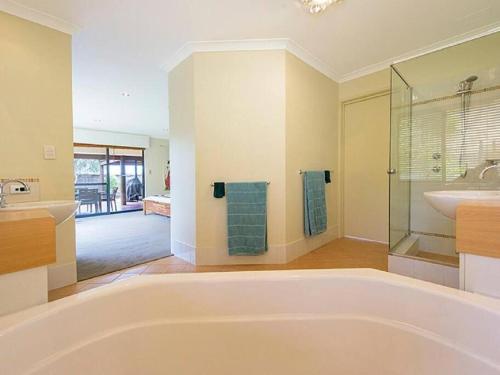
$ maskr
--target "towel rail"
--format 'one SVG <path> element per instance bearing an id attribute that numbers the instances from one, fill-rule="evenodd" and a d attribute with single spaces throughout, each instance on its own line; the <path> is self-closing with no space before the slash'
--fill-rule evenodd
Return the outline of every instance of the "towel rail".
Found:
<path id="1" fill-rule="evenodd" d="M 302 175 L 305 171 L 300 169 L 299 172 L 300 175 Z M 331 170 L 327 170 L 330 171 L 331 173 Z"/>
<path id="2" fill-rule="evenodd" d="M 270 182 L 268 181 L 265 182 L 267 183 L 265 184 L 270 185 Z M 214 183 L 210 183 L 212 184 L 209 186 L 214 187 Z M 243 182 L 245 181 L 240 181 Z"/>

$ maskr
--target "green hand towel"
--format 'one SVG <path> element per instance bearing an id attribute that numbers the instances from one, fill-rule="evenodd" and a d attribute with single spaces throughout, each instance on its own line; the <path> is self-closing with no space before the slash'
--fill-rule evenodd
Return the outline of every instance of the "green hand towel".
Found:
<path id="1" fill-rule="evenodd" d="M 313 171 L 309 171 L 303 173 L 304 197 L 304 230 L 306 237 L 308 237 L 319 234 L 326 231 L 327 227 L 327 216 L 325 192 L 325 175 L 324 171 L 319 172 Z"/>
<path id="2" fill-rule="evenodd" d="M 227 217 L 228 241 L 228 247 L 229 255 L 261 255 L 267 251 L 267 182 L 252 182 L 250 183 L 226 183 Z"/>

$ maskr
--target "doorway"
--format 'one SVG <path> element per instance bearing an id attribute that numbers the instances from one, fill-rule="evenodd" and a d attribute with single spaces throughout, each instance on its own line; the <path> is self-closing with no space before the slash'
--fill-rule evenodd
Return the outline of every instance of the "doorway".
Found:
<path id="1" fill-rule="evenodd" d="M 145 197 L 145 149 L 81 144 L 74 144 L 75 197 L 81 204 L 76 216 L 77 270 L 78 281 L 86 280 L 172 255 L 170 249 L 170 217 L 159 215 L 146 215 L 143 211 L 143 201 Z M 149 169 L 155 168 L 164 170 L 164 166 L 156 166 L 151 162 Z"/>

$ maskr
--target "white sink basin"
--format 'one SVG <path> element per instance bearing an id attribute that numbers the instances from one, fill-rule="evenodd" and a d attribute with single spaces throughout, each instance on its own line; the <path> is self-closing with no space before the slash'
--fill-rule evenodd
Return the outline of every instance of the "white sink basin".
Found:
<path id="1" fill-rule="evenodd" d="M 0 212 L 5 211 L 39 209 L 43 208 L 48 210 L 55 219 L 57 225 L 62 223 L 74 215 L 79 205 L 79 201 L 69 201 L 62 200 L 58 201 L 49 201 L 31 202 L 17 203 L 7 204 L 7 207 L 3 208 L 0 208 Z"/>
<path id="2" fill-rule="evenodd" d="M 460 203 L 470 201 L 500 201 L 500 191 L 474 191 L 439 191 L 425 192 L 424 196 L 426 200 L 432 207 L 445 216 L 452 219 L 456 219 L 456 208 Z"/>

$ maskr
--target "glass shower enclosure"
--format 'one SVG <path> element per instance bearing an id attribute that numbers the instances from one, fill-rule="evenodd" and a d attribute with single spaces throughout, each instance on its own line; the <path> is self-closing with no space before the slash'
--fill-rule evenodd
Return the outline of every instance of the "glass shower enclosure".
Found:
<path id="1" fill-rule="evenodd" d="M 482 174 L 485 168 L 500 160 L 500 47 L 500 33 L 496 33 L 393 65 L 391 69 L 391 139 L 390 160 L 388 172 L 390 181 L 390 225 L 389 232 L 390 252 L 395 255 L 409 257 L 458 267 L 458 256 L 455 250 L 455 221 L 433 208 L 426 196 L 427 192 L 458 190 L 500 190 L 500 176 L 496 167 Z"/>
<path id="2" fill-rule="evenodd" d="M 392 67 L 391 78 L 391 102 L 390 163 L 388 173 L 390 177 L 390 211 L 389 215 L 390 221 L 390 227 L 389 240 L 391 249 L 396 249 L 398 245 L 410 235 L 410 189 L 411 187 L 409 178 L 410 174 L 409 162 L 411 158 L 411 138 L 410 136 L 411 128 L 412 89 L 406 82 L 394 66 Z"/>

